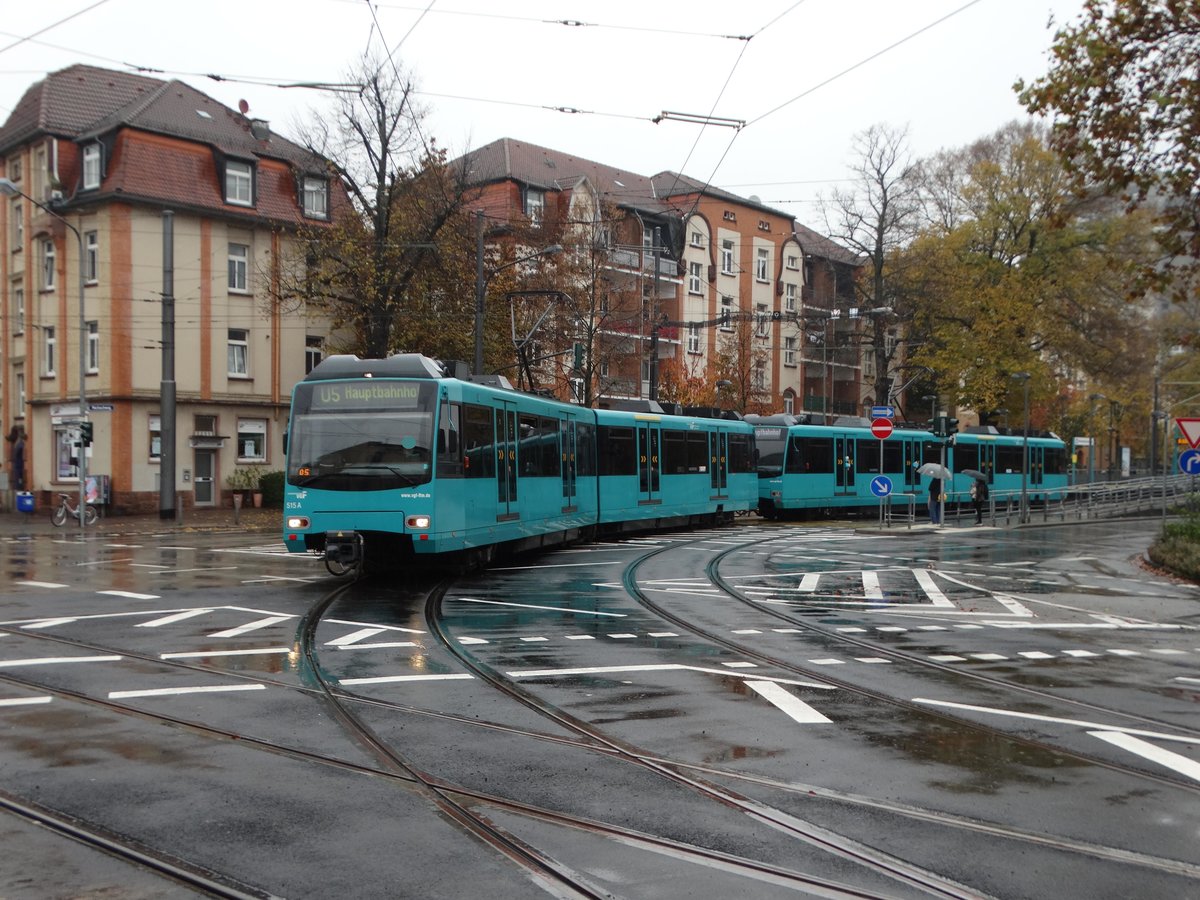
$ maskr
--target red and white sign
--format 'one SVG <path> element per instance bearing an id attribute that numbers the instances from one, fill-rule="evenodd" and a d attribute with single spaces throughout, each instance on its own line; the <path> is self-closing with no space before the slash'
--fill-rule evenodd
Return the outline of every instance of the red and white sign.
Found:
<path id="1" fill-rule="evenodd" d="M 1176 418 L 1176 423 L 1184 437 L 1193 449 L 1200 447 L 1200 418 Z"/>
<path id="2" fill-rule="evenodd" d="M 871 425 L 871 431 L 874 436 L 881 440 L 888 438 L 893 432 L 893 423 L 890 419 L 882 418 L 876 418 Z"/>

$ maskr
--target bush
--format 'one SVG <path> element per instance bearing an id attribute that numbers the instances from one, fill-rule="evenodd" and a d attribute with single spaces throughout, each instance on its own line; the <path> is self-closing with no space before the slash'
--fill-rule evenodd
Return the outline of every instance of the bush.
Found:
<path id="1" fill-rule="evenodd" d="M 259 470 L 255 468 L 239 466 L 227 477 L 226 484 L 232 491 L 251 491 L 258 490 L 259 484 Z"/>
<path id="2" fill-rule="evenodd" d="M 1182 520 L 1165 524 L 1162 536 L 1148 549 L 1148 556 L 1153 563 L 1181 577 L 1200 582 L 1200 513 L 1192 511 Z"/>
<path id="3" fill-rule="evenodd" d="M 259 479 L 259 485 L 263 495 L 264 506 L 271 507 L 282 507 L 284 495 L 285 474 L 282 470 L 263 473 Z"/>

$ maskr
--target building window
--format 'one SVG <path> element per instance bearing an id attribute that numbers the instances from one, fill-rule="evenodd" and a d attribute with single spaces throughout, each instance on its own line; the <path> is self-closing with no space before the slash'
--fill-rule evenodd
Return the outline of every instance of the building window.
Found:
<path id="1" fill-rule="evenodd" d="M 24 330 L 25 306 L 25 293 L 23 287 L 14 286 L 12 290 L 13 302 L 13 334 L 18 335 L 23 334 Z"/>
<path id="2" fill-rule="evenodd" d="M 764 248 L 757 249 L 756 264 L 756 280 L 766 283 L 769 279 L 769 261 L 768 250 Z"/>
<path id="3" fill-rule="evenodd" d="M 88 284 L 95 284 L 98 280 L 98 231 L 89 231 L 84 234 L 85 272 L 85 279 Z"/>
<path id="4" fill-rule="evenodd" d="M 99 188 L 101 183 L 101 148 L 99 144 L 93 143 L 84 147 L 82 157 L 82 186 L 85 191 Z"/>
<path id="5" fill-rule="evenodd" d="M 790 270 L 799 270 L 799 257 L 795 255 L 788 255 L 786 258 L 786 267 Z"/>
<path id="6" fill-rule="evenodd" d="M 303 180 L 303 212 L 306 217 L 320 219 L 328 219 L 328 182 L 324 179 L 306 176 Z"/>
<path id="7" fill-rule="evenodd" d="M 245 206 L 253 206 L 253 164 L 230 160 L 226 164 L 225 183 L 226 203 Z"/>
<path id="8" fill-rule="evenodd" d="M 25 376 L 23 372 L 17 372 L 15 375 L 15 381 L 17 408 L 15 411 L 15 416 L 22 419 L 25 415 L 25 411 L 27 399 L 26 397 Z"/>
<path id="9" fill-rule="evenodd" d="M 759 220 L 758 225 L 758 230 L 765 232 L 770 232 L 770 225 L 769 221 L 765 220 Z"/>
<path id="10" fill-rule="evenodd" d="M 46 326 L 42 328 L 43 342 L 43 362 L 42 375 L 46 377 L 53 377 L 56 373 L 56 332 L 54 327 Z"/>
<path id="11" fill-rule="evenodd" d="M 242 378 L 248 377 L 248 332 L 244 329 L 229 329 L 227 343 L 227 364 L 228 376 Z"/>
<path id="12" fill-rule="evenodd" d="M 544 216 L 545 198 L 545 192 L 540 190 L 530 188 L 526 190 L 525 212 L 533 226 L 540 226 Z"/>
<path id="13" fill-rule="evenodd" d="M 323 355 L 323 338 L 319 336 L 311 336 L 306 336 L 305 357 L 305 373 L 308 374 L 322 361 Z"/>
<path id="14" fill-rule="evenodd" d="M 689 262 L 688 292 L 692 294 L 702 294 L 702 264 L 698 262 Z"/>
<path id="15" fill-rule="evenodd" d="M 797 337 L 784 337 L 784 364 L 787 366 L 796 366 L 796 361 Z"/>
<path id="16" fill-rule="evenodd" d="M 11 237 L 11 250 L 16 251 L 21 250 L 23 246 L 24 225 L 23 218 L 23 206 L 20 201 L 12 202 L 11 209 L 12 220 Z"/>
<path id="17" fill-rule="evenodd" d="M 46 239 L 41 242 L 41 264 L 40 273 L 42 290 L 53 290 L 55 286 L 56 270 L 56 251 L 53 240 Z"/>
<path id="18" fill-rule="evenodd" d="M 734 299 L 732 295 L 722 295 L 720 299 L 720 317 L 722 321 L 722 328 L 729 330 L 731 327 L 732 321 L 733 303 Z"/>
<path id="19" fill-rule="evenodd" d="M 700 353 L 700 342 L 699 325 L 695 323 L 689 323 L 687 327 L 687 352 L 696 354 Z"/>
<path id="20" fill-rule="evenodd" d="M 14 182 L 19 182 L 21 178 L 22 161 L 20 155 L 12 157 L 8 161 L 6 171 L 9 179 Z"/>
<path id="21" fill-rule="evenodd" d="M 732 240 L 725 240 L 722 242 L 721 255 L 721 274 L 734 275 L 734 244 Z"/>
<path id="22" fill-rule="evenodd" d="M 736 215 L 733 211 L 729 210 L 725 210 L 723 213 L 723 220 L 729 222 L 736 222 L 737 220 Z"/>
<path id="23" fill-rule="evenodd" d="M 771 319 L 766 304 L 757 304 L 757 335 L 764 338 L 769 336 Z"/>
<path id="24" fill-rule="evenodd" d="M 690 244 L 694 247 L 703 247 L 705 246 L 703 233 L 699 231 L 691 231 Z"/>
<path id="25" fill-rule="evenodd" d="M 99 326 L 97 321 L 87 321 L 87 370 L 88 374 L 97 374 L 99 371 L 99 354 L 100 350 L 99 333 Z"/>
<path id="26" fill-rule="evenodd" d="M 159 415 L 150 415 L 148 418 L 148 426 L 149 448 L 148 454 L 149 460 L 153 462 L 161 460 L 162 447 L 161 428 L 161 419 Z"/>
<path id="27" fill-rule="evenodd" d="M 237 421 L 237 449 L 239 462 L 266 462 L 266 435 L 267 423 L 266 419 L 239 419 Z"/>
<path id="28" fill-rule="evenodd" d="M 795 404 L 795 395 L 790 391 L 784 393 L 784 413 L 788 415 L 794 414 Z"/>
<path id="29" fill-rule="evenodd" d="M 760 391 L 766 389 L 765 367 L 761 362 L 755 365 L 753 376 L 753 384 L 755 389 Z"/>
<path id="30" fill-rule="evenodd" d="M 790 283 L 785 283 L 785 309 L 790 312 L 796 311 L 797 291 L 797 285 Z"/>
<path id="31" fill-rule="evenodd" d="M 230 292 L 248 293 L 248 274 L 249 246 L 244 244 L 230 243 L 228 247 L 228 288 Z"/>

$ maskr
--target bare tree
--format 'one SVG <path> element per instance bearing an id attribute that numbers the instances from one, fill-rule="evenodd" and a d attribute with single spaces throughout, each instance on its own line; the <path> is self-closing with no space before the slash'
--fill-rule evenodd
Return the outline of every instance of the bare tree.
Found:
<path id="1" fill-rule="evenodd" d="M 879 312 L 871 316 L 870 351 L 874 356 L 875 380 L 873 391 L 878 403 L 889 398 L 891 379 L 889 375 L 901 344 L 889 330 L 894 330 L 903 314 L 900 296 L 894 284 L 901 251 L 914 236 L 920 223 L 921 201 L 920 167 L 913 161 L 907 146 L 908 130 L 884 125 L 873 125 L 853 139 L 852 184 L 847 190 L 835 189 L 830 200 L 822 202 L 827 234 L 834 240 L 858 254 L 865 262 L 868 277 L 856 283 L 862 306 Z M 883 314 L 882 310 L 891 310 L 895 317 Z"/>
<path id="2" fill-rule="evenodd" d="M 470 332 L 470 295 L 462 296 L 460 274 L 442 270 L 455 268 L 463 254 L 464 210 L 476 194 L 468 187 L 464 172 L 449 165 L 446 153 L 423 131 L 424 112 L 413 104 L 414 81 L 389 62 L 364 58 L 348 79 L 359 85 L 358 93 L 338 95 L 331 110 L 315 114 L 301 129 L 301 143 L 327 161 L 336 189 L 331 191 L 330 224 L 300 227 L 300 256 L 282 271 L 274 301 L 285 305 L 302 303 L 329 316 L 335 328 L 351 332 L 355 346 L 344 348 L 371 357 L 382 357 L 415 339 L 426 353 L 439 353 L 436 343 L 451 335 L 444 326 L 453 323 L 459 332 Z M 441 301 L 433 304 L 441 319 L 428 322 L 431 294 Z M 453 244 L 453 252 L 438 253 L 442 243 Z M 447 316 L 459 306 L 462 314 Z"/>

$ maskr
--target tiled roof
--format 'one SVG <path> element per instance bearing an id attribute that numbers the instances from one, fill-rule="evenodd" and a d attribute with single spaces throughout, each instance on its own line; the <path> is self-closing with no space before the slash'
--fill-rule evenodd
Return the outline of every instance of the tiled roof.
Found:
<path id="1" fill-rule="evenodd" d="M 793 217 L 788 213 L 766 206 L 754 198 L 747 198 L 702 182 L 679 173 L 664 171 L 653 176 L 652 180 L 658 196 L 668 197 L 686 194 L 699 193 L 756 209 L 791 221 Z"/>
<path id="2" fill-rule="evenodd" d="M 278 134 L 272 134 L 269 141 L 258 140 L 251 132 L 251 120 L 179 80 L 166 81 L 87 65 L 76 65 L 53 73 L 29 88 L 0 130 L 0 154 L 42 133 L 68 139 L 103 136 L 122 125 L 211 145 L 229 155 L 246 158 L 267 157 L 280 159 L 310 171 L 323 171 L 322 160 Z"/>
<path id="3" fill-rule="evenodd" d="M 857 254 L 815 231 L 798 223 L 794 223 L 793 228 L 804 254 L 858 267 L 865 264 L 865 259 Z"/>

